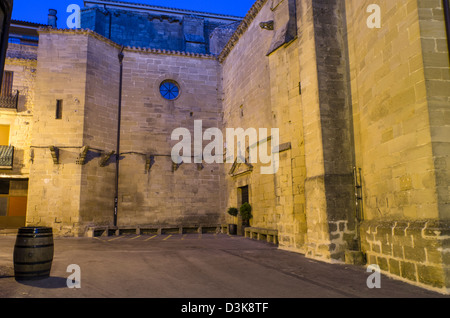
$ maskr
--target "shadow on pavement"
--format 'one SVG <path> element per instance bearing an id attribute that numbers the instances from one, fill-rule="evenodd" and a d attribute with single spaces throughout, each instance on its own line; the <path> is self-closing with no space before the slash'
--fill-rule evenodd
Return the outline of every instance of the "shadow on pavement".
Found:
<path id="1" fill-rule="evenodd" d="M 10 278 L 14 277 L 14 271 L 13 267 L 7 266 L 0 266 L 0 279 L 6 278 Z"/>
<path id="2" fill-rule="evenodd" d="M 37 280 L 17 280 L 18 283 L 25 285 L 34 287 L 50 289 L 67 288 L 67 278 L 57 277 L 50 277 L 45 279 Z"/>

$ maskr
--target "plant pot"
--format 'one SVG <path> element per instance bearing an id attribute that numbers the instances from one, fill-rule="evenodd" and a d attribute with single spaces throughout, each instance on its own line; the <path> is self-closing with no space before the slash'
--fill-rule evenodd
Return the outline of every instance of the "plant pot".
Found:
<path id="1" fill-rule="evenodd" d="M 232 235 L 237 235 L 237 225 L 235 224 L 229 224 L 228 229 L 229 234 Z"/>

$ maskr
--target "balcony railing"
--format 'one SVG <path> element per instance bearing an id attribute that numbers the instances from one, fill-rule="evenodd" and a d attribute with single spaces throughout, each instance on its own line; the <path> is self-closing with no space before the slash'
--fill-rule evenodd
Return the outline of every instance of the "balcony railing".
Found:
<path id="1" fill-rule="evenodd" d="M 0 108 L 17 109 L 19 96 L 19 91 L 15 92 L 17 93 L 7 96 L 0 96 Z"/>
<path id="2" fill-rule="evenodd" d="M 10 169 L 13 167 L 14 147 L 12 146 L 0 146 L 0 169 Z"/>

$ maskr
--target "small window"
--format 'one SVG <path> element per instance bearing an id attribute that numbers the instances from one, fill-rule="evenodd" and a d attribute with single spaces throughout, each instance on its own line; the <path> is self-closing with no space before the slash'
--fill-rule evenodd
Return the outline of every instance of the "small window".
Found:
<path id="1" fill-rule="evenodd" d="M 165 80 L 167 81 L 162 82 L 160 86 L 160 93 L 162 97 L 168 100 L 174 100 L 178 98 L 180 93 L 180 89 L 178 84 L 174 81 L 170 80 Z"/>
<path id="2" fill-rule="evenodd" d="M 11 71 L 5 71 L 3 75 L 3 78 L 1 90 L 1 96 L 5 97 L 9 97 L 12 96 L 13 84 L 13 72 Z"/>
<path id="3" fill-rule="evenodd" d="M 248 203 L 249 203 L 249 187 L 247 186 L 243 186 L 245 187 L 240 187 L 241 200 L 241 204 Z"/>
<path id="4" fill-rule="evenodd" d="M 6 195 L 9 194 L 10 186 L 10 180 L 0 180 L 0 194 Z"/>
<path id="5" fill-rule="evenodd" d="M 56 107 L 56 119 L 62 119 L 63 100 L 57 100 Z"/>

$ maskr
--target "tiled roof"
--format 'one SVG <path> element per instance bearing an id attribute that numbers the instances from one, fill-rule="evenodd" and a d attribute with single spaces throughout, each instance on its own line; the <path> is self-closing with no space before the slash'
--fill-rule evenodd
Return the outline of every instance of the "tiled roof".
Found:
<path id="1" fill-rule="evenodd" d="M 32 26 L 37 28 L 40 27 L 47 26 L 47 24 L 36 23 L 34 22 L 19 20 L 11 20 L 11 24 L 15 24 L 27 26 Z"/>

